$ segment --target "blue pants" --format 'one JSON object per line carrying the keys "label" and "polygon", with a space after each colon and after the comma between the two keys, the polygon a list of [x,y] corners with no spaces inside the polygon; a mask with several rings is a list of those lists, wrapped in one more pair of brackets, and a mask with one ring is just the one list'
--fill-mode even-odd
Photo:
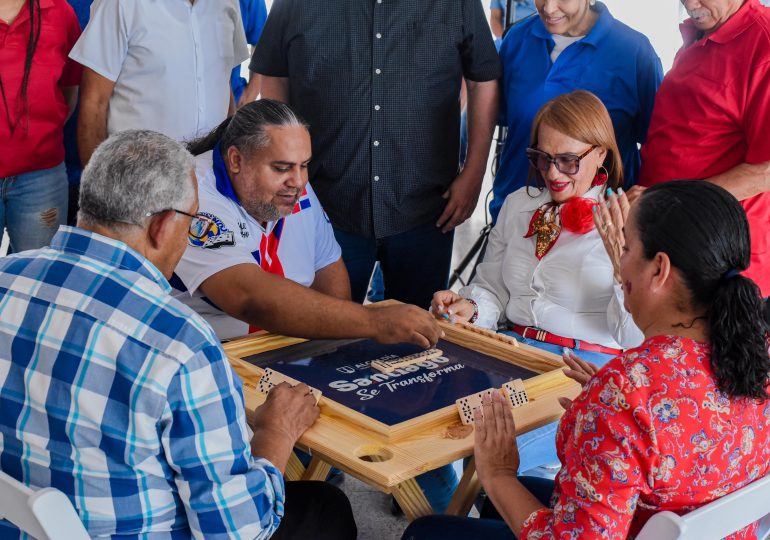
{"label": "blue pants", "polygon": [[[531,469],[534,469],[541,466],[558,467],[559,463],[556,452],[555,439],[558,422],[553,422],[517,437],[520,460],[519,475],[539,474]],[[523,337],[517,333],[505,329],[502,333],[514,337],[520,342],[562,356],[564,347]],[[613,355],[575,349],[571,349],[573,353],[582,359],[600,366],[605,364],[614,357]]]}
{"label": "blue pants", "polygon": [[384,281],[384,299],[395,299],[428,309],[434,292],[446,288],[450,269],[454,232],[444,234],[433,222],[400,234],[378,239],[353,234],[334,228],[335,236],[342,249],[342,254],[351,282],[352,300],[363,303],[375,263],[379,259]]}
{"label": "blue pants", "polygon": [[[442,516],[436,515],[423,517],[416,520],[405,530],[401,540],[516,540],[515,536],[488,499],[480,512],[480,519],[455,516]],[[550,500],[554,487],[554,482],[550,480],[520,476],[519,480],[544,506],[549,506]]]}
{"label": "blue pants", "polygon": [[47,246],[60,225],[66,223],[68,199],[68,182],[65,167],[63,163],[55,167],[0,179],[0,240],[2,240],[3,227],[8,229],[10,240],[10,251],[15,253]]}

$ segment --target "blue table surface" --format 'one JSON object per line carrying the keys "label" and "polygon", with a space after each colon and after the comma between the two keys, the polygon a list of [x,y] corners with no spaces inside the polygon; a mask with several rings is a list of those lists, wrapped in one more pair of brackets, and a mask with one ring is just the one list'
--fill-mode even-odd
{"label": "blue table surface", "polygon": [[386,375],[369,367],[372,360],[394,356],[400,357],[423,351],[419,347],[407,344],[384,345],[371,340],[315,340],[247,357],[243,360],[263,368],[268,367],[320,390],[326,397],[384,424],[391,426],[454,404],[457,399],[493,387],[498,388],[508,381],[518,378],[525,379],[538,375],[537,373],[446,341],[440,341],[436,347],[444,352],[438,359],[423,361]]}

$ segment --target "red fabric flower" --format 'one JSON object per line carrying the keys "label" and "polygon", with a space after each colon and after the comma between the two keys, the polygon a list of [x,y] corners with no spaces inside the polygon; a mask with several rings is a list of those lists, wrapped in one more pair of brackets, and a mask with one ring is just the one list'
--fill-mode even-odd
{"label": "red fabric flower", "polygon": [[578,234],[584,234],[590,231],[594,228],[593,215],[593,207],[598,204],[595,200],[579,197],[574,197],[563,204],[560,210],[560,215],[562,226],[568,231]]}

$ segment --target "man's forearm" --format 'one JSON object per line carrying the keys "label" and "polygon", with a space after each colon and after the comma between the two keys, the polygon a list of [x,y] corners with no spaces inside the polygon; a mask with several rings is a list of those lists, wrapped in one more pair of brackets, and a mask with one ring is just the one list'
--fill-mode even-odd
{"label": "man's forearm", "polygon": [[498,111],[499,89],[497,81],[478,82],[468,81],[468,150],[464,169],[482,178],[486,167]]}
{"label": "man's forearm", "polygon": [[498,38],[502,37],[504,30],[503,11],[499,9],[490,9],[490,24],[493,35]]}
{"label": "man's forearm", "polygon": [[[331,338],[376,337],[378,331],[371,311],[359,304],[326,295],[283,278],[261,270],[256,270],[250,265],[239,265],[205,280],[200,290],[213,302],[233,317],[276,333],[307,338]],[[236,284],[245,284],[241,288]]]}
{"label": "man's forearm", "polygon": [[107,138],[107,106],[99,106],[81,101],[80,111],[79,111],[77,131],[77,139],[79,155],[82,166],[86,166],[97,146]]}
{"label": "man's forearm", "polygon": [[739,200],[744,200],[765,192],[770,191],[770,161],[757,164],[753,164],[743,163],[723,173],[707,179],[708,181],[718,185],[728,191]]}
{"label": "man's forearm", "polygon": [[251,442],[251,451],[252,455],[266,459],[271,463],[283,474],[285,471],[288,461],[293,450],[294,442],[283,434],[274,430],[263,429],[259,428],[254,430]]}
{"label": "man's forearm", "polygon": [[261,96],[265,99],[270,99],[287,103],[289,103],[290,94],[289,91],[289,79],[281,77],[272,77],[261,75]]}
{"label": "man's forearm", "polygon": [[250,77],[247,86],[245,87],[237,106],[239,108],[257,99],[260,93],[261,85],[261,75],[250,71]]}

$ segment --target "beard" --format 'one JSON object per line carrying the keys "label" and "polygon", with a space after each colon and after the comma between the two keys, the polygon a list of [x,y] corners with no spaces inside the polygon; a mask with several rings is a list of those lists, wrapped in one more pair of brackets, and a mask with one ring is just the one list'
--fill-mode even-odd
{"label": "beard", "polygon": [[[298,201],[301,194],[301,190],[297,190],[293,200],[286,210],[283,210],[272,201],[268,202],[257,202],[253,201],[244,206],[245,211],[259,222],[270,222],[278,220],[289,215],[292,211],[294,206]],[[285,195],[280,193],[277,195]]]}

